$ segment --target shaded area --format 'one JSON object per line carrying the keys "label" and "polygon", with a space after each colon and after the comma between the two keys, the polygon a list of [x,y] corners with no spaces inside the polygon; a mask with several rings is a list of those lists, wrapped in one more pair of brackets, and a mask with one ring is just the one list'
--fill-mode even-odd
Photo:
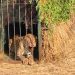
{"label": "shaded area", "polygon": [[[15,24],[11,23],[10,22],[9,26],[7,25],[4,27],[5,31],[5,38],[4,51],[7,55],[9,54],[9,50],[8,46],[9,40],[10,38],[14,37],[14,29],[15,31],[15,35],[19,35],[20,37],[20,29],[21,31],[21,36],[25,36],[26,34],[26,27],[24,23],[23,22],[20,24],[20,28],[19,26],[19,22],[15,22]],[[37,24],[33,24],[33,29],[32,27],[33,31],[33,35],[37,38],[38,38],[38,25]],[[34,50],[34,59],[38,59],[39,58],[38,47],[38,39],[36,39],[37,41],[37,45]],[[31,27],[30,26],[27,30],[27,33],[31,33],[32,35],[31,31]],[[8,33],[8,29],[9,27],[9,31]],[[15,25],[15,29],[14,27]],[[8,35],[9,33],[9,37]]]}

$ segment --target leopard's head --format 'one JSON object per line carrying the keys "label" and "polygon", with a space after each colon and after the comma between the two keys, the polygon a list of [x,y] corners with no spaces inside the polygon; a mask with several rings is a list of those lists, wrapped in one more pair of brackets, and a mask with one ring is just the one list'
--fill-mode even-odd
{"label": "leopard's head", "polygon": [[29,47],[36,47],[36,41],[35,37],[31,34],[27,34],[25,37],[25,42],[28,46]]}

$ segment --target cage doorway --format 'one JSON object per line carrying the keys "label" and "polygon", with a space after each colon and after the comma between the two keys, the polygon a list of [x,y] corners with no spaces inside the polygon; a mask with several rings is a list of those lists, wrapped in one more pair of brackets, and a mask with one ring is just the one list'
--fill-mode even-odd
{"label": "cage doorway", "polygon": [[37,17],[36,5],[36,1],[35,0],[30,3],[28,2],[30,1],[24,0],[26,1],[21,0],[23,1],[19,0],[20,1],[17,0],[16,2],[12,2],[12,4],[8,2],[8,0],[6,2],[6,6],[4,10],[3,5],[3,0],[1,3],[1,12],[2,10],[1,15],[1,24],[2,22],[1,26],[2,24],[2,29],[1,33],[5,35],[2,36],[5,38],[0,38],[4,40],[2,43],[4,51],[4,53],[8,55],[10,57],[9,43],[9,39],[10,39],[15,36],[18,35],[21,37],[27,35],[25,34],[29,34],[29,33],[35,36],[37,40],[36,45],[36,47],[34,49],[34,55],[33,53],[34,60],[39,60],[39,34],[38,36],[39,32],[39,29]]}
{"label": "cage doorway", "polygon": [[[6,25],[4,29],[5,31],[5,41],[6,41],[4,45],[4,53],[8,55],[9,55],[9,40],[10,38],[11,40],[13,36],[14,38],[14,28],[13,23],[8,24],[10,25],[9,28],[9,36],[11,37],[8,37],[8,25]],[[38,46],[38,39],[37,40],[38,37],[38,25],[34,24],[33,27],[33,35],[36,37],[36,41],[37,41],[36,43],[37,43],[36,47],[34,49],[34,59],[37,60],[39,59],[39,55]],[[21,37],[26,35],[26,31],[25,24],[23,23],[21,23]],[[19,35],[20,37],[20,33],[19,24],[18,22],[15,22],[16,27],[15,30],[15,35]],[[31,29],[27,29],[27,33],[30,34],[32,34],[31,31]],[[8,39],[8,38],[9,38],[9,39]]]}

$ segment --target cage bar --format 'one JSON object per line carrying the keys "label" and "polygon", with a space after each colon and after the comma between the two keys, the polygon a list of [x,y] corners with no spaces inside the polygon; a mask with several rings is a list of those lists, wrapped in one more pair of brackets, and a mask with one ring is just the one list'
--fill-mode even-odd
{"label": "cage bar", "polygon": [[33,27],[32,16],[32,7],[33,3],[32,0],[31,1],[31,32],[33,35]]}
{"label": "cage bar", "polygon": [[15,61],[16,59],[16,48],[15,37],[15,13],[14,12],[15,8],[14,7],[15,7],[14,0],[13,0],[13,21],[14,33],[14,44],[15,56]]}
{"label": "cage bar", "polygon": [[[7,18],[8,24],[7,22],[8,28],[8,41],[10,38],[9,30],[10,32],[9,27],[9,5],[8,0],[7,1]],[[8,44],[9,53],[9,57],[10,57],[10,53],[9,42]]]}
{"label": "cage bar", "polygon": [[[41,24],[39,20],[38,21],[38,45],[39,57],[39,61],[41,61],[41,52],[42,42],[41,29]],[[38,17],[39,19],[39,14]]]}
{"label": "cage bar", "polygon": [[20,11],[21,13],[20,6],[20,0],[19,1],[19,24],[20,36],[21,38],[21,22],[20,21],[21,17],[20,13],[21,15]]}
{"label": "cage bar", "polygon": [[1,35],[2,36],[1,39],[1,44],[2,42],[1,47],[1,51],[2,49],[4,54],[4,28],[3,24],[4,26],[3,19],[4,19],[3,16],[3,0],[1,0],[1,12],[2,22],[1,26],[2,30]]}
{"label": "cage bar", "polygon": [[1,15],[2,15],[1,10],[1,0],[0,0],[0,49],[1,47],[0,51],[2,51],[1,39],[1,30],[2,32],[1,26],[2,22],[1,24],[2,20],[2,16]]}
{"label": "cage bar", "polygon": [[26,16],[27,12],[26,9],[26,0],[25,2],[25,23],[26,33],[27,35],[27,30],[28,28]]}
{"label": "cage bar", "polygon": [[[28,27],[27,22],[27,18],[26,20],[27,15],[26,14],[27,14],[26,7],[27,3],[26,5],[26,0],[25,0],[25,24],[26,34],[27,36],[27,31]],[[28,52],[27,47],[27,40],[25,45],[26,49],[26,52]]]}

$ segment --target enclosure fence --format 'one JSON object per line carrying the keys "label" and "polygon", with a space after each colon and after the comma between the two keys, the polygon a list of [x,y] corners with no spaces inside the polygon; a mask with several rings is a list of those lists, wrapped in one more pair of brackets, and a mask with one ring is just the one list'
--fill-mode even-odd
{"label": "enclosure fence", "polygon": [[[0,51],[4,51],[2,52],[5,53],[4,48],[4,46],[6,42],[5,38],[7,35],[7,40],[9,40],[11,36],[10,34],[12,29],[13,31],[14,43],[15,55],[16,53],[16,45],[15,41],[16,31],[16,23],[14,22],[18,21],[19,29],[19,35],[21,38],[22,34],[22,26],[21,25],[22,21],[23,21],[25,28],[25,35],[28,34],[28,29],[30,29],[30,32],[33,36],[35,32],[36,34],[35,29],[33,26],[34,22],[33,24],[33,19],[34,15],[33,12],[34,14],[33,7],[33,6],[35,2],[35,0],[0,0],[0,41],[1,39],[0,44]],[[40,49],[40,44],[41,38],[40,34],[41,36],[40,31],[41,33],[41,27],[39,23],[40,22],[36,22],[38,23],[37,30],[38,44],[38,49]],[[7,24],[7,34],[5,34],[5,27],[3,26],[6,26]],[[10,49],[8,44],[8,46],[9,50],[8,48],[9,51],[8,54],[10,58]],[[10,29],[11,25],[10,24],[12,21],[13,28]],[[29,4],[29,9],[27,8],[28,6]],[[15,61],[16,59],[16,54],[15,56]],[[29,16],[27,16],[28,13]]]}

